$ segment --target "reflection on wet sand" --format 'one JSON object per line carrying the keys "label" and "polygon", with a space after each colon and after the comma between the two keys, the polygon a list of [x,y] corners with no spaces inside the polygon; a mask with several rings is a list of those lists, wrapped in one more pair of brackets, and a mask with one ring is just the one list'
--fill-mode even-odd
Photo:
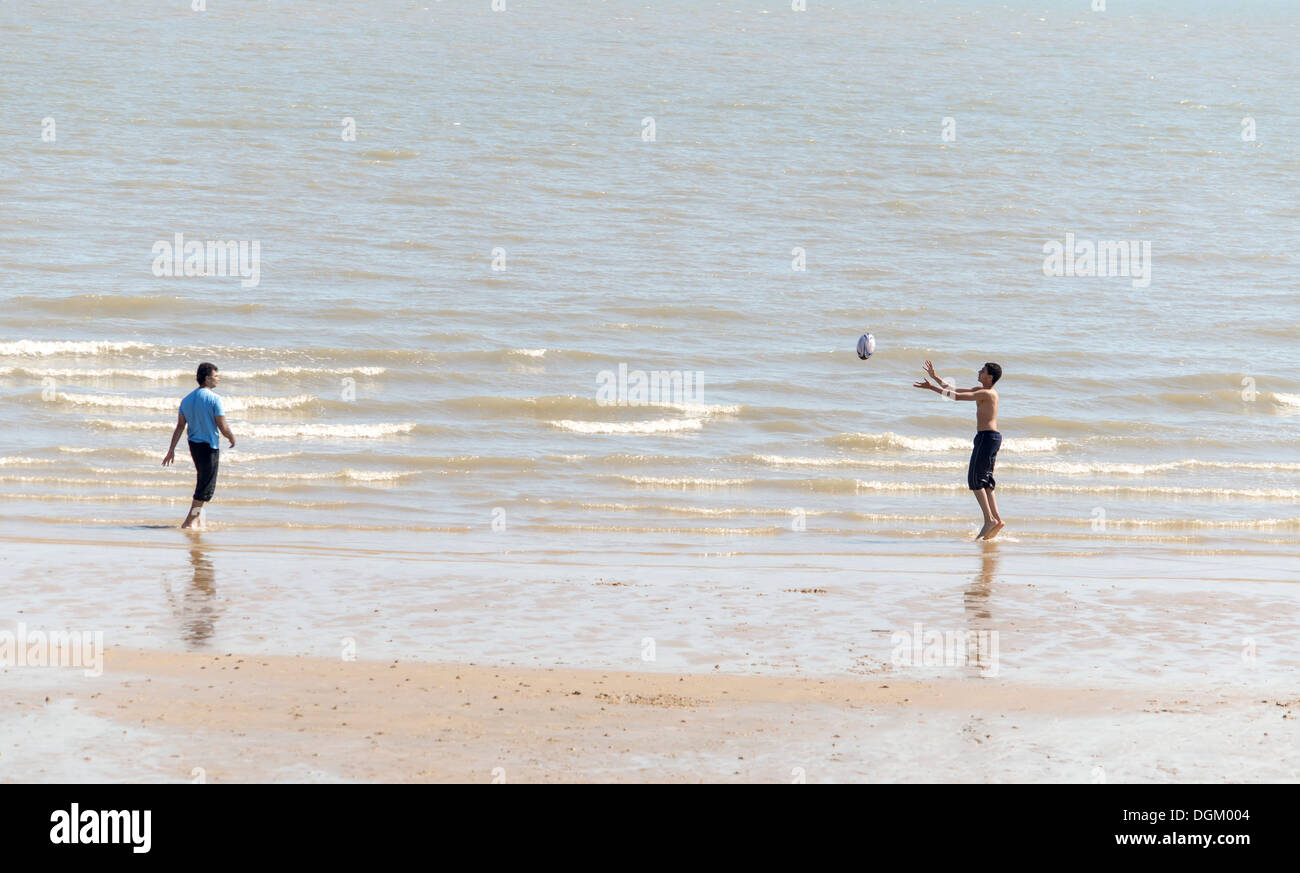
{"label": "reflection on wet sand", "polygon": [[964,592],[964,606],[970,638],[979,642],[969,649],[968,666],[973,675],[996,675],[998,668],[997,658],[998,648],[991,608],[991,596],[998,566],[998,543],[994,541],[983,541],[980,568]]}
{"label": "reflection on wet sand", "polygon": [[167,595],[173,614],[180,622],[180,637],[188,650],[201,649],[210,642],[215,633],[215,623],[218,615],[215,603],[215,571],[211,557],[203,546],[201,533],[197,531],[189,534],[191,541],[189,556],[192,569],[192,578],[178,601],[169,584]]}
{"label": "reflection on wet sand", "polygon": [[991,612],[990,596],[998,564],[998,544],[994,541],[981,542],[982,550],[980,569],[964,592],[964,602],[966,614],[972,630],[990,630]]}

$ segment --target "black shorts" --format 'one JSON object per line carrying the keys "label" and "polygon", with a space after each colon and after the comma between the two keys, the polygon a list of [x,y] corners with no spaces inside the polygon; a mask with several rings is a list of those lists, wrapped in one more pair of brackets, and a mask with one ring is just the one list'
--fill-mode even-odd
{"label": "black shorts", "polygon": [[219,450],[204,442],[197,442],[189,440],[189,448],[197,473],[196,488],[193,496],[195,500],[206,501],[212,500],[215,489],[219,460]]}
{"label": "black shorts", "polygon": [[976,434],[968,471],[968,485],[971,491],[986,489],[994,490],[996,484],[993,474],[997,453],[1002,440],[1000,432],[987,429]]}

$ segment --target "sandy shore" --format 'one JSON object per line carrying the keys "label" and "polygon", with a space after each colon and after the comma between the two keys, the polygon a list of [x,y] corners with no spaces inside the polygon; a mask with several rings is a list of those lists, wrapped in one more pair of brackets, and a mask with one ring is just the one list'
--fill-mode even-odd
{"label": "sandy shore", "polygon": [[1096,688],[1036,687],[985,679],[927,681],[810,679],[495,667],[450,664],[353,662],[315,658],[109,649],[102,678],[67,669],[7,668],[0,691],[6,746],[0,750],[0,778],[9,781],[205,781],[556,782],[604,781],[733,782],[1018,781],[1300,781],[1300,699],[1203,689],[1150,692]]}
{"label": "sandy shore", "polygon": [[[755,547],[723,553],[456,553],[437,537],[405,551],[389,537],[356,535],[344,543],[262,541],[221,531],[192,541],[166,530],[105,530],[105,539],[1,537],[0,635],[19,628],[103,634],[104,674],[35,666],[0,667],[0,781],[417,782],[1023,782],[1300,781],[1300,691],[1293,679],[1300,660],[1291,622],[1300,595],[1282,555],[1201,554],[1175,545],[1080,551],[1012,543],[976,549],[964,543],[926,555],[908,542],[870,541],[858,553],[792,554]],[[933,631],[999,634],[995,671],[894,663],[895,635],[921,624]]]}

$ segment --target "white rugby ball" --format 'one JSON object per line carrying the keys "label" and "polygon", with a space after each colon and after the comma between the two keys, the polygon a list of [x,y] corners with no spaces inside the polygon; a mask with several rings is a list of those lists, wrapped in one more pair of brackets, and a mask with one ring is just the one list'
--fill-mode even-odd
{"label": "white rugby ball", "polygon": [[874,353],[876,346],[874,336],[869,332],[862,335],[858,340],[856,349],[859,358],[864,360],[870,357]]}

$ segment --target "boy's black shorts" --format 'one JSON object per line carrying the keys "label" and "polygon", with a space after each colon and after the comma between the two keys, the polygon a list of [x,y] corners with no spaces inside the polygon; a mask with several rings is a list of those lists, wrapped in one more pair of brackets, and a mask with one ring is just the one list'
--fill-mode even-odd
{"label": "boy's black shorts", "polygon": [[976,434],[968,471],[968,485],[971,491],[987,488],[994,491],[996,483],[993,474],[997,453],[1002,440],[1000,432],[987,429]]}

